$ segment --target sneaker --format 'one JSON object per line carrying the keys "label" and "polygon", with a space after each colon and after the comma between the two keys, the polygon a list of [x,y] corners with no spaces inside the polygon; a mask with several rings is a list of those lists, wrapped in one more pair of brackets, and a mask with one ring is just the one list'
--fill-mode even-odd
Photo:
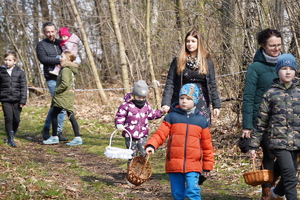
{"label": "sneaker", "polygon": [[66,145],[71,146],[78,145],[82,145],[83,143],[82,139],[79,137],[80,138],[75,137],[71,142],[67,143],[66,144]]}
{"label": "sneaker", "polygon": [[48,139],[43,141],[43,144],[48,144],[46,145],[51,144],[58,144],[59,142],[58,136],[52,136]]}

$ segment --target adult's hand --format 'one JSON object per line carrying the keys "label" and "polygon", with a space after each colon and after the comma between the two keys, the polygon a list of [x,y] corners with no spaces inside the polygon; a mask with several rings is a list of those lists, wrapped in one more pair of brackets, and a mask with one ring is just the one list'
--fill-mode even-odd
{"label": "adult's hand", "polygon": [[242,138],[250,138],[251,132],[251,130],[247,129],[243,129],[242,132]]}
{"label": "adult's hand", "polygon": [[215,117],[219,116],[220,112],[220,109],[216,108],[214,109],[213,110],[213,117]]}
{"label": "adult's hand", "polygon": [[170,109],[170,106],[166,105],[163,105],[162,108],[164,111],[164,113],[168,113]]}

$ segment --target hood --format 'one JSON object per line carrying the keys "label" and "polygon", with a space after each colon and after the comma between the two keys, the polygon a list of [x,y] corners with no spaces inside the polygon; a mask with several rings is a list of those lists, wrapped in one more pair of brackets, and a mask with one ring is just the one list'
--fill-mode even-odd
{"label": "hood", "polygon": [[71,37],[66,41],[74,43],[78,44],[76,43],[78,43],[80,39],[79,38],[76,34],[72,34]]}
{"label": "hood", "polygon": [[127,102],[131,97],[131,94],[133,93],[130,92],[124,95],[124,97],[123,102]]}
{"label": "hood", "polygon": [[61,63],[61,66],[64,67],[71,69],[71,70],[74,74],[78,74],[78,64],[74,62],[69,61],[65,61]]}
{"label": "hood", "polygon": [[[283,83],[280,83],[279,78],[275,78],[272,83],[270,87],[270,88],[272,87],[277,88],[286,89]],[[292,82],[292,84],[290,88],[298,87],[299,86],[299,82],[298,81],[294,79]]]}

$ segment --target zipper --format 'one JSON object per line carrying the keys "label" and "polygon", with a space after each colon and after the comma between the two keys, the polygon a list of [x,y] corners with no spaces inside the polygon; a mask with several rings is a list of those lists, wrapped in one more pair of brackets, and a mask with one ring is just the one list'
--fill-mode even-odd
{"label": "zipper", "polygon": [[[184,145],[184,157],[183,162],[184,160],[183,165],[183,173],[187,173],[185,172],[186,166],[186,150],[188,135],[188,129],[189,123],[187,123],[186,128],[185,142]],[[187,115],[188,120],[189,119],[189,115]]]}

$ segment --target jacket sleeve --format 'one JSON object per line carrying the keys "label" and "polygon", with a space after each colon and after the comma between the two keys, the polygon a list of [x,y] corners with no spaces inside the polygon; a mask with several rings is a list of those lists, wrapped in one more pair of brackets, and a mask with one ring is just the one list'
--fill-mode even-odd
{"label": "jacket sleeve", "polygon": [[162,145],[168,136],[170,131],[170,124],[166,121],[164,120],[157,130],[152,134],[152,135],[147,141],[145,145],[145,149],[148,145],[152,145],[155,149],[155,150],[161,145]]}
{"label": "jacket sleeve", "polygon": [[203,153],[203,170],[207,170],[211,171],[213,168],[214,161],[213,148],[211,135],[208,127],[204,129],[202,129],[201,140],[201,146]]}
{"label": "jacket sleeve", "polygon": [[[37,56],[39,60],[42,64],[49,65],[53,65],[60,64],[60,62],[59,58],[53,57],[48,56],[46,52],[45,46],[43,45],[43,41],[42,41],[38,43],[36,48]],[[58,47],[53,45],[53,48],[60,48]]]}
{"label": "jacket sleeve", "polygon": [[243,102],[242,107],[242,125],[243,129],[247,129],[252,130],[253,128],[253,123],[254,101],[257,88],[258,77],[257,73],[253,68],[251,65],[249,65],[246,75],[244,86]]}
{"label": "jacket sleeve", "polygon": [[115,126],[120,125],[118,124],[123,125],[125,124],[125,122],[127,116],[128,110],[126,108],[127,103],[122,103],[124,104],[120,105],[117,111],[115,118]]}
{"label": "jacket sleeve", "polygon": [[176,73],[177,65],[177,63],[176,58],[174,58],[171,64],[169,69],[167,78],[163,94],[162,105],[162,106],[165,105],[171,106],[171,103],[173,95],[175,90],[176,84],[176,77],[178,77]]}
{"label": "jacket sleeve", "polygon": [[61,74],[62,78],[61,76],[61,81],[59,85],[57,85],[55,90],[55,94],[59,94],[67,90],[70,84],[72,77],[72,71],[70,69],[63,67],[65,68],[62,68]]}
{"label": "jacket sleeve", "polygon": [[254,124],[254,128],[252,133],[251,134],[251,141],[249,146],[255,149],[259,147],[263,137],[263,134],[266,134],[269,123],[269,121],[271,113],[271,105],[268,99],[268,93],[266,93],[263,98],[259,109],[258,115]]}
{"label": "jacket sleeve", "polygon": [[221,108],[221,105],[219,95],[217,89],[215,78],[215,75],[214,66],[211,60],[211,59],[208,58],[207,61],[209,73],[209,80],[208,85],[210,93],[210,96],[212,103],[213,108]]}
{"label": "jacket sleeve", "polygon": [[148,113],[147,111],[148,115],[148,120],[152,120],[157,119],[162,117],[162,114],[161,110],[153,110],[150,105],[149,103],[148,106]]}
{"label": "jacket sleeve", "polygon": [[24,71],[20,69],[21,73],[20,71],[21,74],[20,75],[20,101],[19,103],[25,105],[27,101],[27,83],[26,76]]}

